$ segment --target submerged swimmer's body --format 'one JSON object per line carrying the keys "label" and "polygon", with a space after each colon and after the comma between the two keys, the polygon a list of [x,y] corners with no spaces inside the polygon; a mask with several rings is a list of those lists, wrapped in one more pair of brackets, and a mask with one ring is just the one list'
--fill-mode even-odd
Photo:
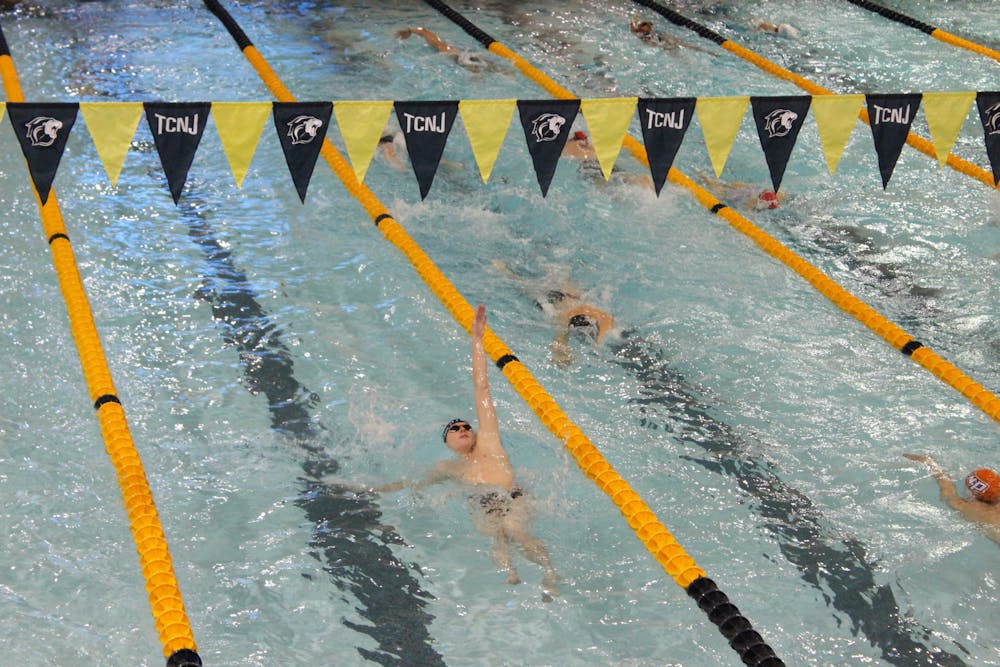
{"label": "submerged swimmer's body", "polygon": [[786,198],[786,194],[767,188],[762,188],[757,184],[742,182],[728,182],[700,173],[699,178],[703,185],[707,188],[724,203],[745,210],[771,210],[779,208]]}
{"label": "submerged swimmer's body", "polygon": [[550,600],[557,592],[558,575],[552,566],[545,546],[529,529],[530,513],[524,489],[516,484],[510,459],[500,439],[498,420],[490,391],[483,340],[486,324],[486,309],[480,305],[472,323],[472,358],[474,393],[479,432],[474,431],[470,423],[463,419],[453,419],[445,425],[442,436],[447,447],[455,454],[455,458],[440,461],[417,483],[401,481],[373,488],[377,491],[394,491],[405,487],[418,488],[445,481],[459,482],[467,489],[470,513],[475,527],[483,534],[492,538],[492,556],[499,569],[507,575],[507,582],[513,584],[521,581],[513,563],[512,546],[518,546],[526,558],[544,568],[543,599]]}
{"label": "submerged swimmer's body", "polygon": [[[578,161],[580,173],[601,185],[607,183],[597,156],[596,150],[590,138],[585,132],[576,131],[568,139],[562,151],[562,156],[572,158]],[[611,176],[626,184],[641,186],[653,190],[653,183],[651,177],[647,174],[639,174],[621,171],[616,167]]]}

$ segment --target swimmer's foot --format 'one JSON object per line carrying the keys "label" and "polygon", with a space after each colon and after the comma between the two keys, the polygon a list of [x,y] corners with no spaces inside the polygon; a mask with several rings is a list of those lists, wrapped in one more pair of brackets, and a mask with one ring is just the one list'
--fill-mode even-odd
{"label": "swimmer's foot", "polygon": [[542,580],[542,588],[543,590],[542,599],[547,602],[552,601],[552,598],[560,595],[557,585],[561,580],[557,573],[553,570],[548,570]]}
{"label": "swimmer's foot", "polygon": [[510,570],[506,579],[506,583],[511,584],[518,584],[522,581],[516,571]]}

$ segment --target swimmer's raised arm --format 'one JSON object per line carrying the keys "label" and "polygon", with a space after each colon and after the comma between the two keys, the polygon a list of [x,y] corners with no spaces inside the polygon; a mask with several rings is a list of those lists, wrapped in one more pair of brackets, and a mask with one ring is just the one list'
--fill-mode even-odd
{"label": "swimmer's raised arm", "polygon": [[472,338],[472,361],[474,396],[478,425],[476,445],[477,455],[501,457],[506,459],[507,455],[500,441],[498,420],[490,389],[487,371],[487,356],[484,349],[483,338],[485,333],[487,316],[485,306],[480,304],[474,316],[471,330]]}
{"label": "swimmer's raised arm", "polygon": [[422,27],[413,27],[397,31],[396,36],[401,39],[408,39],[413,33],[424,38],[428,45],[434,47],[437,51],[447,53],[458,53],[456,49],[439,38],[434,32]]}

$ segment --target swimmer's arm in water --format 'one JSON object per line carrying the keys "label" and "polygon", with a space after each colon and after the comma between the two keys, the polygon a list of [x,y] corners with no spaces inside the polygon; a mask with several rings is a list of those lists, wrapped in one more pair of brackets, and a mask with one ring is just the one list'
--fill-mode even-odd
{"label": "swimmer's arm in water", "polygon": [[433,468],[426,473],[421,479],[412,482],[405,479],[381,485],[369,487],[365,490],[378,493],[399,491],[406,488],[417,490],[455,478],[455,475],[448,461],[441,461]]}
{"label": "swimmer's arm in water", "polygon": [[563,327],[556,332],[554,341],[550,347],[554,363],[558,366],[565,367],[572,363],[573,357],[568,344],[569,336],[568,328]]}
{"label": "swimmer's arm in water", "polygon": [[501,259],[493,259],[492,265],[495,270],[504,275],[504,277],[513,281],[523,281],[524,279],[513,271],[505,261]]}
{"label": "swimmer's arm in water", "polygon": [[474,396],[478,424],[479,428],[476,437],[476,448],[478,454],[497,458],[506,461],[508,456],[502,445],[499,434],[499,424],[488,381],[486,356],[483,340],[485,333],[487,316],[485,306],[479,305],[474,316],[471,329],[472,339],[472,360]]}
{"label": "swimmer's arm in water", "polygon": [[925,463],[928,467],[936,480],[940,489],[941,499],[954,509],[961,510],[966,501],[959,495],[956,485],[929,455],[921,455],[908,453],[903,456],[914,461]]}

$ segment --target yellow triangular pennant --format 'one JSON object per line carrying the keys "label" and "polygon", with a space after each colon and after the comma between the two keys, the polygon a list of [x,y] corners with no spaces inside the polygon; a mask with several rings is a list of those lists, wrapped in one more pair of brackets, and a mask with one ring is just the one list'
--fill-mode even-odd
{"label": "yellow triangular pennant", "polygon": [[143,104],[139,102],[127,103],[80,103],[80,109],[99,156],[112,185],[116,185],[126,156],[143,111]]}
{"label": "yellow triangular pennant", "polygon": [[393,101],[340,101],[333,104],[338,125],[353,169],[359,181],[363,181],[381,136],[393,107]]}
{"label": "yellow triangular pennant", "polygon": [[937,157],[941,166],[946,164],[947,158],[968,115],[970,107],[976,96],[975,92],[923,93],[923,105],[925,114]]}
{"label": "yellow triangular pennant", "polygon": [[581,109],[591,134],[591,140],[604,176],[608,180],[620,152],[624,137],[635,114],[638,98],[581,99]]}
{"label": "yellow triangular pennant", "polygon": [[720,178],[749,103],[749,96],[721,97],[697,98],[696,109],[706,145],[716,176]]}
{"label": "yellow triangular pennant", "polygon": [[219,137],[237,186],[241,188],[265,125],[272,112],[272,104],[268,102],[212,102],[211,111]]}
{"label": "yellow triangular pennant", "polygon": [[815,118],[823,152],[831,175],[835,172],[851,134],[858,120],[861,109],[865,102],[865,97],[862,93],[848,95],[823,95],[813,96],[811,107]]}
{"label": "yellow triangular pennant", "polygon": [[502,100],[463,100],[459,102],[459,109],[483,182],[487,183],[510,124],[516,104],[514,99]]}

